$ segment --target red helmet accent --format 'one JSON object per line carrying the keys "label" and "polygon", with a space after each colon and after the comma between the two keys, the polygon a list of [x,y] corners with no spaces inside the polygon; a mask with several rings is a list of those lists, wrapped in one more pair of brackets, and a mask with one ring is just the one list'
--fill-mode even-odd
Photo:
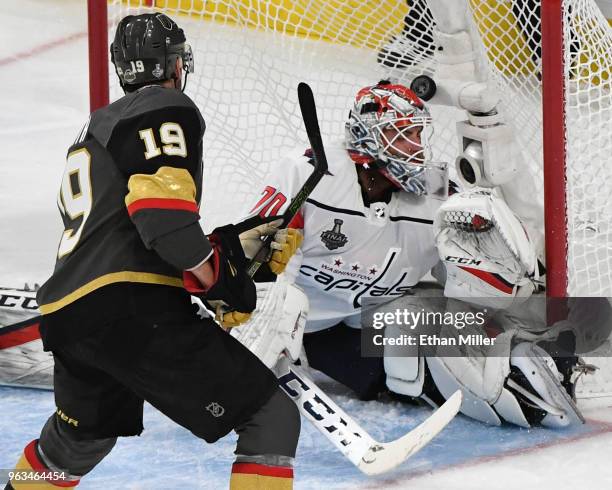
{"label": "red helmet accent", "polygon": [[360,165],[365,165],[370,164],[374,162],[374,158],[370,156],[366,155],[365,155],[354,150],[349,149],[348,152],[349,156],[354,163]]}
{"label": "red helmet accent", "polygon": [[[402,85],[381,82],[374,86],[370,86],[360,89],[355,98],[355,105],[362,104],[362,114],[365,112],[376,112],[379,120],[391,113],[395,113],[397,119],[396,124],[397,127],[404,127],[411,124],[412,115],[425,110],[424,102],[410,89]],[[392,97],[397,96],[407,103],[405,107],[398,107],[397,103],[399,99]]]}
{"label": "red helmet accent", "polygon": [[[429,152],[428,136],[431,132],[431,116],[426,106],[410,88],[382,80],[377,85],[365,87],[358,91],[346,125],[346,141],[350,157],[356,164],[367,165],[373,169],[377,169],[396,185],[408,191],[420,193],[416,185],[418,178],[425,170],[426,151]],[[421,131],[411,131],[419,126]]]}

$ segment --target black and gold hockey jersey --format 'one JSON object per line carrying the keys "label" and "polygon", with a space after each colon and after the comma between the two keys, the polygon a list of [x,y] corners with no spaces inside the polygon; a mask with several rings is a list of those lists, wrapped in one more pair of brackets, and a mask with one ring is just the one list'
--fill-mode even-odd
{"label": "black and gold hockey jersey", "polygon": [[182,271],[195,266],[207,258],[212,249],[198,222],[202,180],[202,141],[205,125],[199,110],[190,98],[178,90],[156,86],[149,86],[127,95],[112,104],[93,113],[75,142],[70,148],[58,198],[58,204],[65,229],[60,241],[54,273],[38,292],[37,298],[42,314],[52,313],[105,285],[121,282],[159,284],[182,287]]}

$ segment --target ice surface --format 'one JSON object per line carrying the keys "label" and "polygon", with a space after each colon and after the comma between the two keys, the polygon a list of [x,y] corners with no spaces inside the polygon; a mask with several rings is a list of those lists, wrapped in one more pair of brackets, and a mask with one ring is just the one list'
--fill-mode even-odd
{"label": "ice surface", "polygon": [[[604,481],[612,482],[612,475],[603,460],[605,449],[612,439],[612,425],[593,422],[570,430],[558,431],[539,428],[529,430],[512,427],[490,427],[458,416],[445,431],[427,447],[399,468],[383,476],[367,478],[352,466],[313,426],[304,421],[295,468],[297,489],[396,488],[434,488],[443,482],[449,488],[489,488],[492,478],[496,479],[495,488],[552,488],[564,482],[578,483],[587,473],[592,488],[605,488]],[[122,488],[129,489],[169,489],[180,483],[186,488],[226,489],[236,437],[232,434],[213,445],[205,444],[148,405],[145,410],[145,430],[141,436],[121,439],[110,455],[85,479],[79,488],[88,489]],[[0,448],[0,467],[10,467],[25,443],[34,438],[44,422],[54,409],[52,392],[14,388],[0,388],[1,404],[0,432],[3,436],[3,444]],[[407,405],[396,401],[362,402],[356,400],[332,382],[324,382],[320,385],[333,396],[338,403],[378,440],[394,440],[430,414],[430,408]],[[592,470],[575,462],[581,458],[593,462]],[[526,479],[523,485],[514,485],[517,474]],[[592,461],[599,451],[602,465]],[[550,472],[551,467],[556,468],[555,475]]]}

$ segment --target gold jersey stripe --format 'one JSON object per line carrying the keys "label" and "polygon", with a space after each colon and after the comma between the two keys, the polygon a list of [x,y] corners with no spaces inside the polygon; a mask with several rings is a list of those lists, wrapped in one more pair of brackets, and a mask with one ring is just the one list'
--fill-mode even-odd
{"label": "gold jersey stripe", "polygon": [[161,166],[155,174],[135,174],[130,177],[128,183],[129,192],[125,198],[125,203],[128,207],[134,202],[138,200],[155,198],[160,199],[177,199],[195,203],[196,193],[196,187],[194,181],[189,172],[186,169]]}
{"label": "gold jersey stripe", "polygon": [[292,490],[293,486],[293,478],[274,477],[255,474],[233,473],[232,472],[230,480],[230,490]]}
{"label": "gold jersey stripe", "polygon": [[126,271],[122,271],[101,276],[80,287],[71,293],[54,302],[41,305],[39,307],[41,314],[50,314],[79,299],[95,290],[107,285],[119,282],[128,282],[165,285],[183,288],[183,282],[181,278],[152,273]]}

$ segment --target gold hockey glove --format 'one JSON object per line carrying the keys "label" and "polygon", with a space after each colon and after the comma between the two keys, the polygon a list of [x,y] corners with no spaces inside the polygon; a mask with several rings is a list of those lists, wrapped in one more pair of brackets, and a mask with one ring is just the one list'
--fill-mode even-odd
{"label": "gold hockey glove", "polygon": [[298,229],[288,228],[278,231],[275,235],[271,247],[274,251],[268,264],[272,272],[277,275],[281,274],[285,269],[289,261],[303,242],[303,235]]}

